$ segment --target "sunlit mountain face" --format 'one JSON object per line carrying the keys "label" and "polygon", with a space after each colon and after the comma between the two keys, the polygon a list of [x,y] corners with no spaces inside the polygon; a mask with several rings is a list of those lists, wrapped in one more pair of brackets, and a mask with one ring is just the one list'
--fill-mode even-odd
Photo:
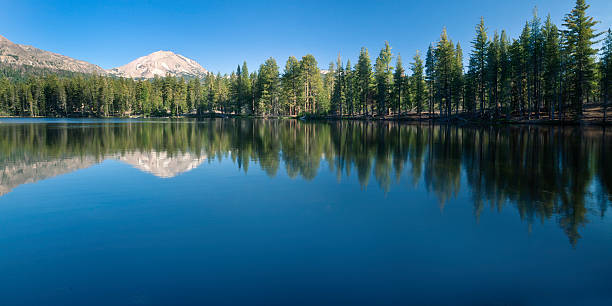
{"label": "sunlit mountain face", "polygon": [[36,48],[32,46],[18,44],[14,43],[0,35],[0,67],[11,67],[15,68],[24,66],[53,71],[64,71],[100,75],[105,75],[108,73],[99,66],[83,61],[59,54]]}
{"label": "sunlit mountain face", "polygon": [[33,183],[96,165],[105,160],[116,160],[160,178],[171,179],[196,168],[208,161],[227,160],[247,174],[251,164],[255,164],[273,179],[281,169],[292,179],[314,180],[322,172],[334,173],[338,183],[355,177],[361,187],[354,192],[367,192],[367,188],[377,188],[389,192],[422,184],[428,193],[434,196],[442,212],[462,191],[470,195],[473,214],[477,220],[486,207],[496,210],[515,208],[522,220],[531,223],[546,220],[558,223],[573,244],[579,242],[581,228],[588,226],[589,218],[604,216],[609,206],[612,183],[612,164],[607,157],[612,151],[612,137],[598,128],[556,127],[532,127],[476,128],[449,126],[407,125],[395,123],[337,122],[312,123],[278,120],[227,120],[106,123],[97,121],[86,123],[43,123],[17,124],[6,122],[0,126],[0,194],[5,194],[23,184]]}

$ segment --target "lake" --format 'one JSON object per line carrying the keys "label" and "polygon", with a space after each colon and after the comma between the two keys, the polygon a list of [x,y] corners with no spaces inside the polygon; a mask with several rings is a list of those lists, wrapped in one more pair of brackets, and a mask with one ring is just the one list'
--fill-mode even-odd
{"label": "lake", "polygon": [[0,119],[0,305],[221,305],[238,304],[261,305],[378,305],[423,304],[538,305],[547,304],[612,305],[612,171],[612,131],[597,127],[556,127],[534,126],[468,127],[387,122],[215,119],[207,120],[106,120]]}

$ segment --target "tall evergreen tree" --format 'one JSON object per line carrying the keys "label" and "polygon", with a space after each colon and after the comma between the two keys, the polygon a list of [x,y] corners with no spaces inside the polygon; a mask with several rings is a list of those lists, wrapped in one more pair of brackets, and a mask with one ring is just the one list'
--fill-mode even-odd
{"label": "tall evergreen tree", "polygon": [[405,73],[402,63],[401,56],[398,54],[396,61],[395,71],[393,78],[393,104],[396,116],[399,117],[401,113],[402,103],[402,99],[405,95],[407,81],[404,75]]}
{"label": "tall evergreen tree", "polygon": [[391,85],[393,77],[391,64],[392,56],[391,49],[388,42],[385,42],[385,47],[380,52],[375,64],[376,97],[377,103],[377,112],[379,116],[387,115],[389,106]]}
{"label": "tall evergreen tree", "polygon": [[535,8],[530,28],[531,32],[529,44],[530,62],[531,71],[530,69],[530,84],[531,92],[530,96],[532,109],[535,113],[536,118],[540,117],[541,100],[542,100],[541,88],[542,72],[544,49],[544,38],[542,32],[542,28],[541,21],[537,14],[537,10]]}
{"label": "tall evergreen tree", "polygon": [[345,79],[345,75],[343,66],[340,55],[338,55],[336,65],[337,69],[334,77],[333,90],[331,102],[331,112],[337,115],[341,116],[343,115],[345,100],[345,85],[346,87]]}
{"label": "tall evergreen tree", "polygon": [[410,85],[412,86],[411,90],[413,91],[414,101],[417,113],[420,117],[422,112],[424,103],[426,102],[427,96],[427,89],[424,76],[424,72],[423,61],[420,56],[418,50],[415,55],[411,64],[411,69],[412,73]]}
{"label": "tall evergreen tree", "polygon": [[252,96],[252,89],[250,77],[246,61],[244,61],[241,70],[241,74],[239,78],[240,88],[239,97],[240,101],[239,105],[240,105],[239,113],[242,113],[244,110],[244,108],[250,109],[251,102]]}
{"label": "tall evergreen tree", "polygon": [[232,91],[232,98],[234,101],[234,113],[239,115],[242,109],[242,95],[243,89],[241,65],[238,65],[236,71],[235,77],[232,77],[233,90]]}
{"label": "tall evergreen tree", "polygon": [[482,16],[480,22],[476,27],[476,38],[472,42],[472,47],[471,60],[473,64],[474,73],[478,81],[477,88],[481,115],[484,114],[486,86],[486,60],[488,44],[487,34],[487,30],[484,23],[484,19]]}
{"label": "tall evergreen tree", "polygon": [[297,115],[301,110],[298,104],[298,97],[300,96],[302,85],[300,79],[301,74],[299,61],[293,56],[288,58],[286,63],[283,75],[281,79],[281,85],[283,93],[284,98],[287,101],[288,111],[290,115]]}
{"label": "tall evergreen tree", "polygon": [[334,63],[330,61],[327,72],[322,75],[322,89],[319,93],[318,103],[317,108],[318,113],[329,113],[331,108],[331,100],[335,83],[336,75],[336,67]]}
{"label": "tall evergreen tree", "polygon": [[573,108],[579,117],[582,115],[582,107],[586,100],[590,85],[594,77],[594,57],[597,51],[593,48],[594,40],[599,34],[595,32],[594,26],[598,23],[593,17],[587,16],[586,11],[590,6],[585,3],[585,0],[576,0],[575,6],[570,13],[565,16],[563,25],[565,26],[564,34],[566,38],[566,47],[568,51],[570,59],[568,68],[571,75],[570,94]]}
{"label": "tall evergreen tree", "polygon": [[543,28],[544,43],[543,70],[543,78],[544,86],[543,91],[545,108],[547,109],[550,117],[554,119],[555,108],[560,98],[559,80],[560,76],[561,61],[559,31],[552,21],[549,14]]}
{"label": "tall evergreen tree", "polygon": [[496,115],[500,114],[499,113],[499,82],[501,70],[500,59],[500,38],[496,30],[494,33],[493,39],[489,41],[487,50],[486,67],[487,73],[487,77],[489,109],[494,110]]}
{"label": "tall evergreen tree", "polygon": [[439,41],[434,52],[436,60],[435,69],[435,81],[438,99],[439,98],[440,112],[444,111],[446,116],[450,118],[451,110],[451,106],[453,77],[455,76],[455,72],[456,60],[454,52],[454,44],[448,38],[446,28],[444,28]]}
{"label": "tall evergreen tree", "polygon": [[303,109],[311,113],[317,112],[317,97],[321,90],[322,85],[320,71],[317,65],[317,62],[313,55],[309,54],[304,56],[300,62],[300,71],[303,88],[302,95],[302,100],[304,104]]}
{"label": "tall evergreen tree", "polygon": [[531,27],[529,22],[526,22],[522,32],[519,38],[521,48],[519,49],[520,53],[518,55],[521,67],[520,68],[520,80],[521,106],[523,115],[526,113],[529,118],[531,116],[532,106],[532,97],[530,76],[532,60],[531,53]]}
{"label": "tall evergreen tree", "polygon": [[279,98],[279,74],[278,67],[274,58],[269,58],[265,63],[260,66],[256,86],[256,109],[255,114],[261,116],[267,116],[272,114],[276,115],[277,114]]}
{"label": "tall evergreen tree", "polygon": [[499,83],[500,88],[499,93],[499,103],[501,108],[505,110],[506,115],[509,116],[510,114],[510,109],[512,93],[512,72],[510,43],[507,36],[506,32],[502,30],[500,37],[498,48],[499,54],[499,64],[500,68]]}
{"label": "tall evergreen tree", "polygon": [[600,89],[602,101],[603,113],[603,121],[606,122],[607,111],[607,107],[610,102],[611,97],[612,93],[612,31],[608,28],[607,34],[603,42],[602,50],[601,54],[600,71],[601,78],[600,83]]}
{"label": "tall evergreen tree", "polygon": [[370,95],[370,89],[372,82],[372,71],[371,62],[367,48],[362,48],[360,52],[359,58],[356,67],[356,84],[358,99],[358,106],[359,112],[363,114],[368,115],[368,107]]}
{"label": "tall evergreen tree", "polygon": [[427,85],[428,99],[428,111],[431,117],[434,113],[434,96],[435,90],[434,92],[435,69],[436,64],[435,61],[434,48],[430,43],[428,50],[426,54],[425,65],[425,77]]}
{"label": "tall evergreen tree", "polygon": [[355,73],[351,66],[350,59],[349,59],[344,70],[345,76],[345,83],[344,87],[346,92],[345,96],[346,102],[347,113],[352,116],[354,113],[355,107],[355,103],[357,98],[356,95]]}

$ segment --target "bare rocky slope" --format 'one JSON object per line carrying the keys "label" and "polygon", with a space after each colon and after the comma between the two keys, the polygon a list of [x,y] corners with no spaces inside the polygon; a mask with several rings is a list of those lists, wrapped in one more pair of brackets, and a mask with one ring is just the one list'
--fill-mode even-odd
{"label": "bare rocky slope", "polygon": [[43,50],[30,46],[17,44],[12,42],[0,35],[0,65],[13,66],[13,67],[24,66],[30,66],[35,68],[62,71],[66,71],[91,74],[107,75],[107,71],[96,65],[59,54]]}
{"label": "bare rocky slope", "polygon": [[29,67],[54,71],[64,71],[91,74],[104,75],[140,79],[149,79],[158,76],[162,77],[166,76],[202,78],[209,72],[195,61],[189,58],[175,53],[171,51],[159,51],[139,58],[123,66],[107,70],[93,64],[55,53],[35,48],[31,46],[18,44],[12,42],[0,35],[0,66],[13,67]]}

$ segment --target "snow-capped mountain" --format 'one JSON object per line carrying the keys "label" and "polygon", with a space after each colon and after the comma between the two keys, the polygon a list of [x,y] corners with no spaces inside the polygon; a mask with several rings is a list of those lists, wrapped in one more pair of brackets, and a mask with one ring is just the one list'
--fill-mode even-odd
{"label": "snow-capped mountain", "polygon": [[109,73],[120,77],[137,78],[152,78],[156,76],[163,77],[167,75],[174,76],[197,77],[202,77],[208,73],[200,64],[193,60],[170,51],[158,51],[145,56],[141,57],[123,66],[108,70]]}
{"label": "snow-capped mountain", "polygon": [[12,42],[0,35],[0,66],[5,65],[11,67],[20,67],[27,66],[42,69],[46,69],[56,71],[67,71],[103,75],[107,74],[105,70],[98,66],[84,61],[77,60],[73,58],[55,53],[39,49],[31,46],[18,44]]}

